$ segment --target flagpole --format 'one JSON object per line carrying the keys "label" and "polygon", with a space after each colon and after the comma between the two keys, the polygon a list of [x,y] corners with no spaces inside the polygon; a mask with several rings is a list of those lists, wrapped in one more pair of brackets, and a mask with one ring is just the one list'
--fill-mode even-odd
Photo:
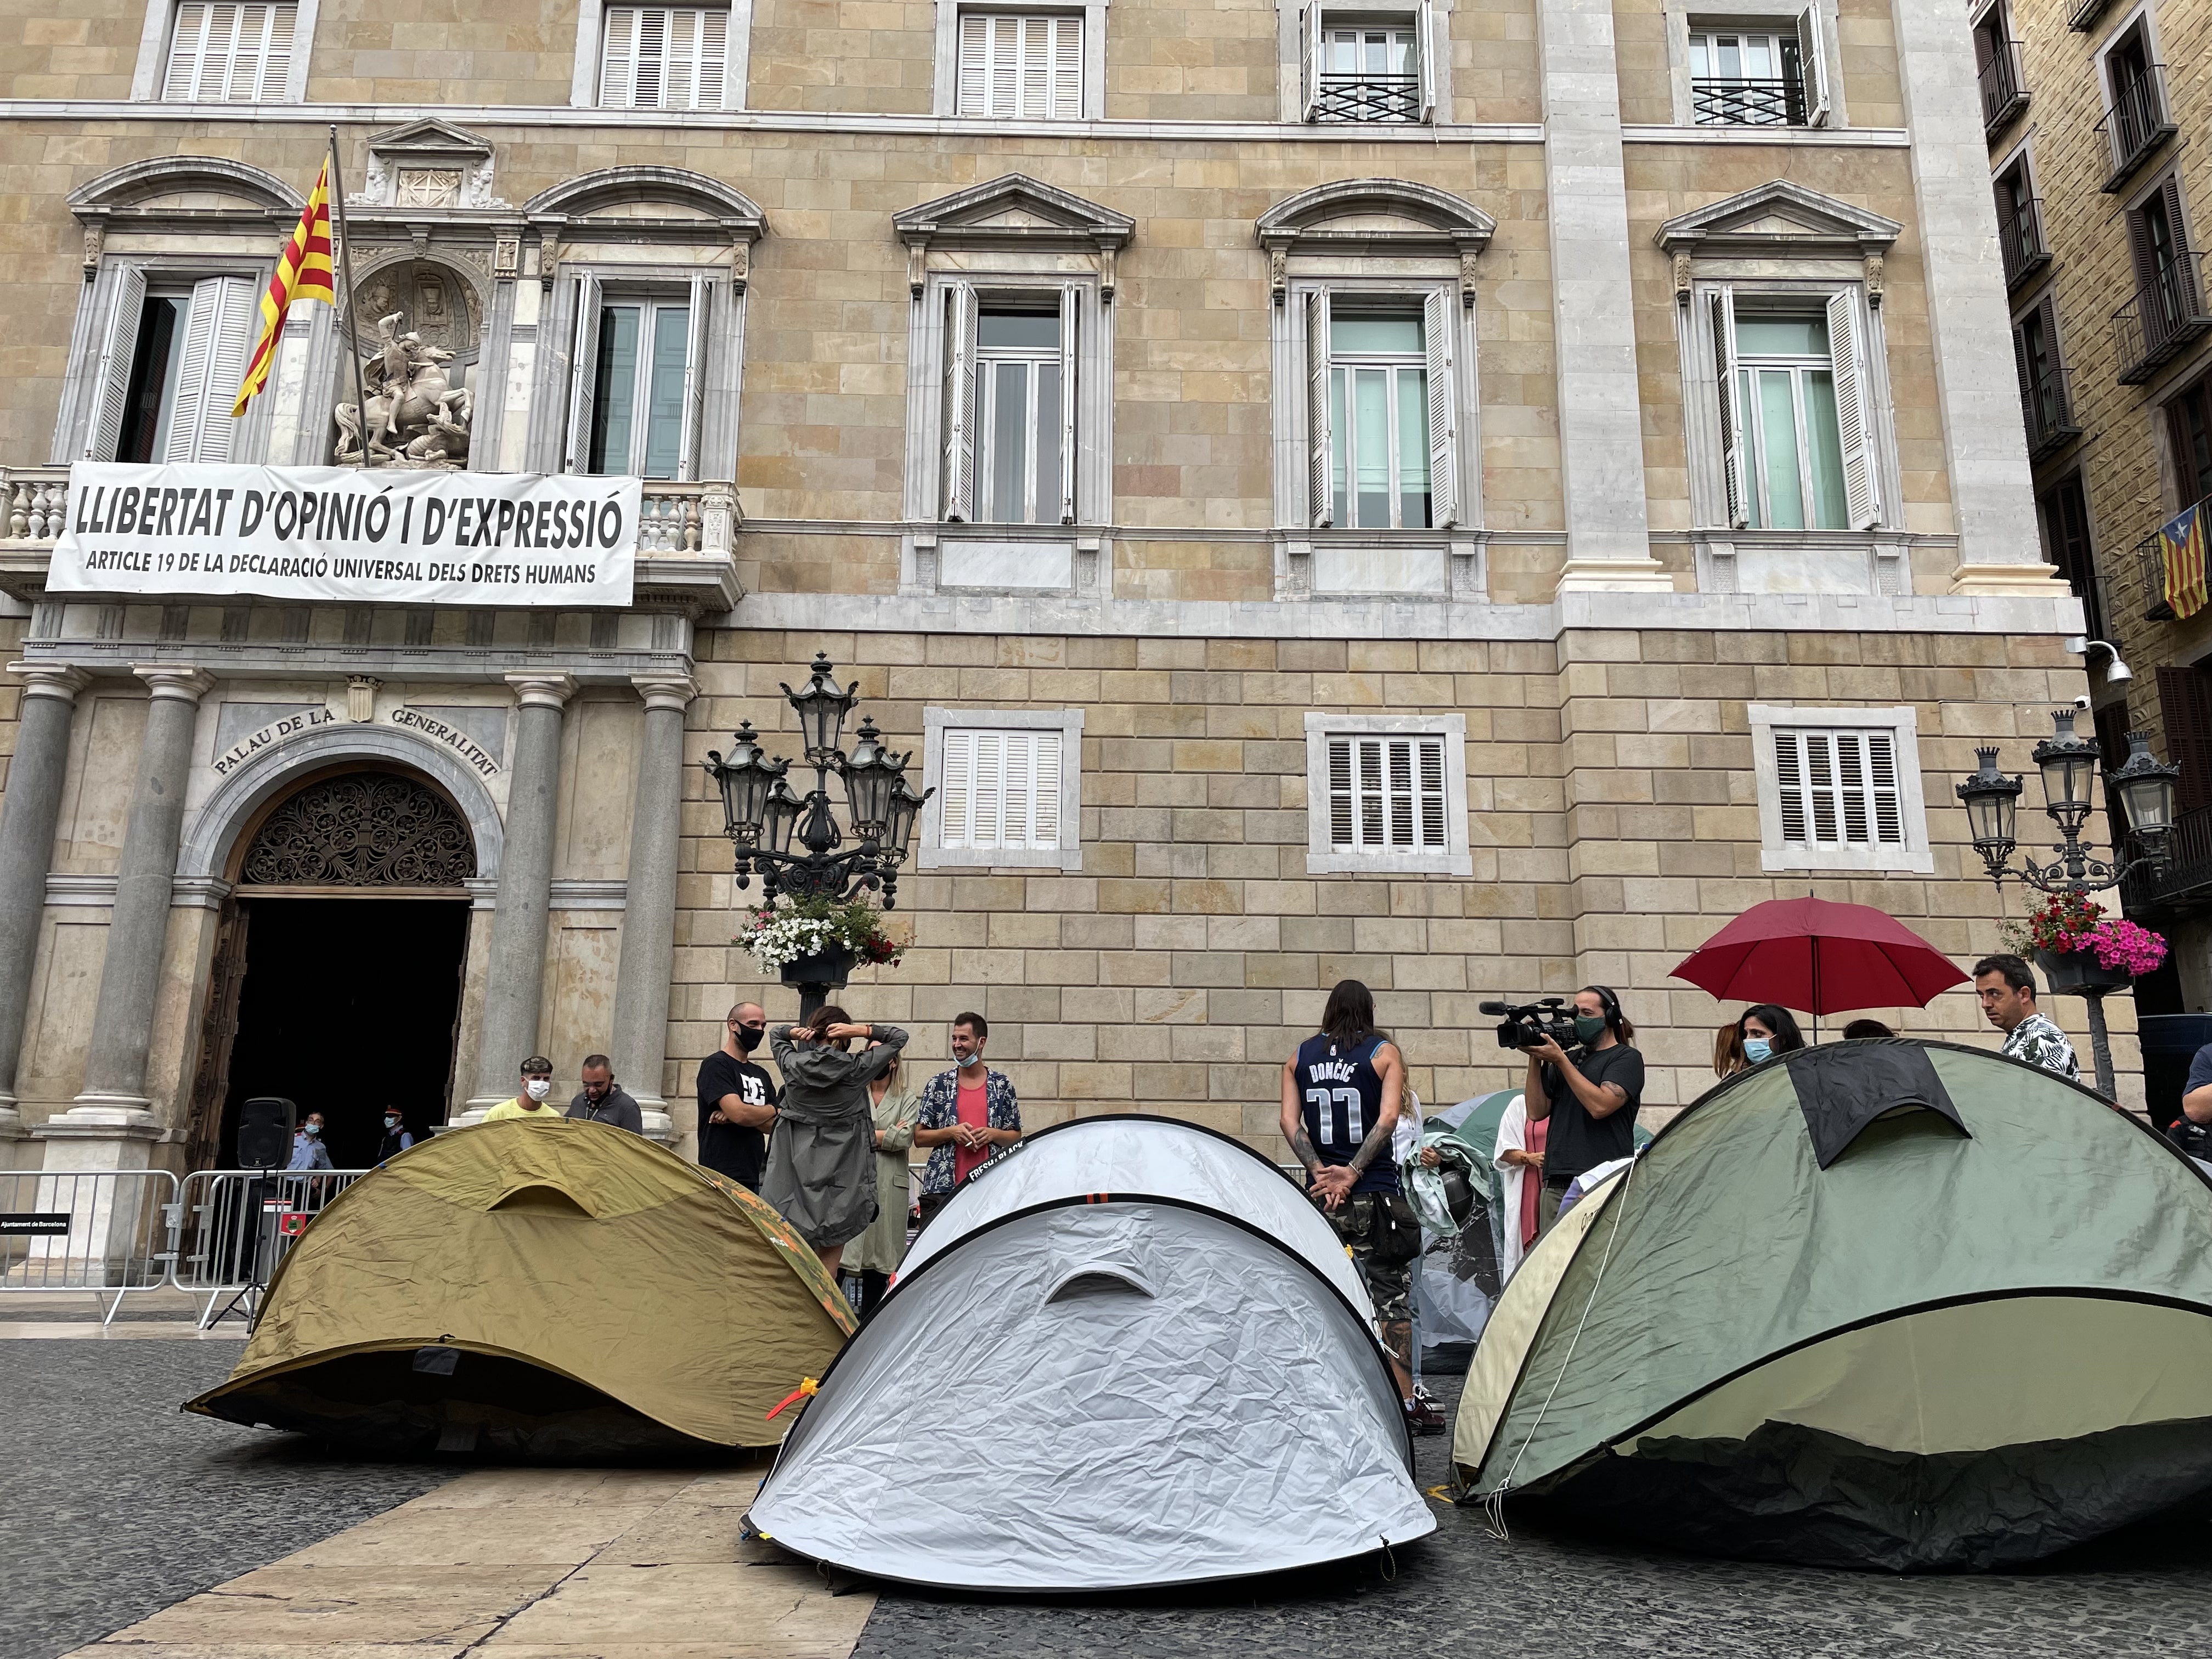
{"label": "flagpole", "polygon": [[344,280],[345,301],[343,333],[348,341],[356,391],[361,450],[358,465],[368,467],[370,431],[362,357],[357,336],[357,313],[350,264],[350,236],[345,217],[345,198],[339,159],[337,137],[334,124],[328,128],[331,191],[340,243],[341,266]]}

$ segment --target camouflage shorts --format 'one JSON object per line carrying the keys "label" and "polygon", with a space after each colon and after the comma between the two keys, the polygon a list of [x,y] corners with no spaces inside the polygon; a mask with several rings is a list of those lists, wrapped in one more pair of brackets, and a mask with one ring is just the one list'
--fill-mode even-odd
{"label": "camouflage shorts", "polygon": [[1401,1194],[1369,1193],[1351,1195],[1335,1210],[1322,1212],[1347,1249],[1376,1307],[1377,1326],[1384,1348],[1403,1364],[1411,1361],[1410,1272],[1419,1249],[1419,1224]]}

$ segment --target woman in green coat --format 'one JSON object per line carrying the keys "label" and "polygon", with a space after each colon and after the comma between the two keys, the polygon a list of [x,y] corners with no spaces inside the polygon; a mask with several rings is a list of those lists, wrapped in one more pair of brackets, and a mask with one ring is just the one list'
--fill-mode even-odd
{"label": "woman in green coat", "polygon": [[870,1084],[876,1153],[877,1218],[866,1231],[847,1247],[842,1265],[845,1273],[858,1274],[861,1287],[856,1311],[866,1316],[888,1291],[890,1279],[905,1253],[909,1215],[909,1156],[920,1109],[920,1097],[903,1087],[902,1065],[895,1060],[889,1070]]}

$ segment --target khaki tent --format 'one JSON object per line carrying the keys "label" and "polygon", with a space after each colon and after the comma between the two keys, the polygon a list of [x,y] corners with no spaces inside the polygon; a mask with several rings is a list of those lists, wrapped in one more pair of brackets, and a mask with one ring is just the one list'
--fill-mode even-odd
{"label": "khaki tent", "polygon": [[451,1132],[423,1142],[352,1185],[317,1217],[283,1262],[243,1357],[230,1378],[186,1409],[399,1452],[475,1448],[544,1456],[775,1444],[793,1418],[766,1413],[807,1377],[822,1376],[856,1322],[811,1249],[760,1200],[634,1134],[595,1121],[506,1121]]}
{"label": "khaki tent", "polygon": [[2212,1501],[2212,1188],[2189,1159],[2081,1085],[1983,1050],[1902,1040],[1831,1044],[1785,1056],[1722,1083],[1668,1125],[1635,1164],[1599,1188],[1540,1242],[1500,1298],[1471,1364],[1453,1446],[1466,1500],[1540,1507],[1705,1553],[1893,1570],[1995,1566],[2028,1561],[2142,1519]]}

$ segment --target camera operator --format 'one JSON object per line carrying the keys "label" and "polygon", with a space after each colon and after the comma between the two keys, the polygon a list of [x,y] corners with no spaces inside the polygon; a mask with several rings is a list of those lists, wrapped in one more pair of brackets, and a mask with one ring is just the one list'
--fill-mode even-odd
{"label": "camera operator", "polygon": [[1588,986],[1574,997],[1577,1048],[1571,1056],[1548,1036],[1528,1048],[1529,1064],[1524,1094],[1529,1119],[1550,1120],[1542,1160],[1542,1193],[1539,1205],[1539,1237],[1552,1229],[1570,1184],[1587,1170],[1632,1154],[1634,1121],[1644,1080],[1644,1057],[1632,1044],[1634,1030],[1609,987]]}

